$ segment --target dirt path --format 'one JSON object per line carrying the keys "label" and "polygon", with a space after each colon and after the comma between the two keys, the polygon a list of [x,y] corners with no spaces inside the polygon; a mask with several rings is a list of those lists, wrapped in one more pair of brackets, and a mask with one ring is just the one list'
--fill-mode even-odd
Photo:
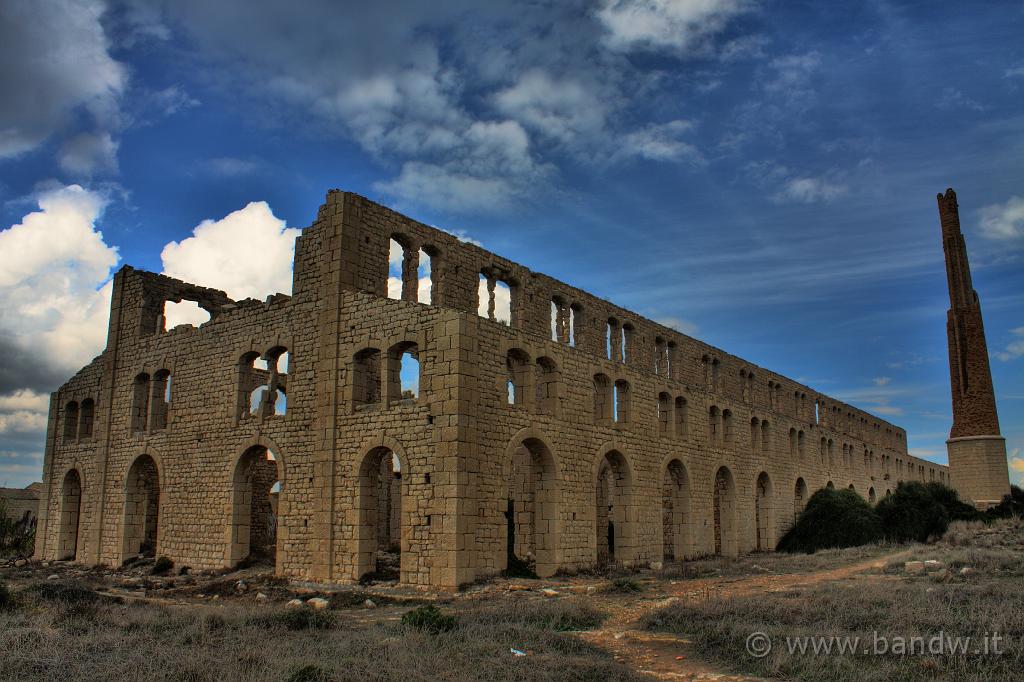
{"label": "dirt path", "polygon": [[[661,595],[654,599],[609,600],[603,607],[611,614],[600,629],[581,633],[581,637],[611,652],[617,660],[628,664],[636,670],[659,679],[691,682],[716,680],[722,682],[760,679],[747,676],[724,673],[707,663],[692,656],[693,647],[687,639],[673,634],[646,631],[640,622],[647,614],[681,600],[706,601],[807,587],[851,578],[872,569],[879,568],[910,554],[908,549],[836,568],[809,573],[796,573],[732,578],[720,577],[678,581],[673,584],[663,584]],[[873,575],[867,579],[886,579],[881,575]]]}

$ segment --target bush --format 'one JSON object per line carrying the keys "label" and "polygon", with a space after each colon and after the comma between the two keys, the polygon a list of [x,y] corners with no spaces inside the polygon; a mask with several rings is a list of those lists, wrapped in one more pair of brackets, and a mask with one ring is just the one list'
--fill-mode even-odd
{"label": "bush", "polygon": [[100,597],[95,591],[78,583],[57,581],[44,581],[34,583],[28,587],[28,592],[43,601],[57,603],[66,605],[75,604],[93,603],[99,601]]}
{"label": "bush", "polygon": [[458,625],[457,617],[441,612],[435,605],[424,605],[411,610],[402,616],[402,624],[434,634],[451,631]]}
{"label": "bush", "polygon": [[528,562],[513,555],[509,557],[507,568],[503,573],[504,577],[511,578],[537,579],[538,577],[533,567]]}
{"label": "bush", "polygon": [[26,522],[10,517],[5,500],[0,499],[0,557],[7,556],[29,556],[34,552],[35,536],[35,528]]}
{"label": "bush", "polygon": [[287,678],[287,682],[327,682],[332,679],[331,674],[326,670],[316,665],[308,664],[297,669]]}
{"label": "bush", "polygon": [[170,572],[174,566],[174,562],[166,556],[159,556],[156,560],[152,569],[152,575],[164,575]]}
{"label": "bush", "polygon": [[333,613],[323,610],[316,610],[305,607],[297,609],[286,609],[270,614],[258,616],[249,621],[254,625],[265,628],[281,628],[294,631],[315,630],[330,630],[336,625],[336,618]]}
{"label": "bush", "polygon": [[989,519],[994,519],[1016,517],[1024,517],[1024,490],[1017,486],[1011,486],[1011,491],[1009,495],[1004,496],[1000,504],[987,510],[986,515]]}
{"label": "bush", "polygon": [[0,581],[0,611],[13,609],[15,605],[15,598],[13,594],[6,584]]}
{"label": "bush", "polygon": [[778,543],[778,550],[792,553],[799,552],[812,553],[821,549],[850,547],[880,541],[884,536],[879,517],[867,502],[854,491],[846,489],[840,490],[825,488],[814,493],[798,519]]}
{"label": "bush", "polygon": [[636,581],[627,577],[620,577],[612,580],[610,588],[611,591],[623,593],[638,593],[642,591],[642,586]]}
{"label": "bush", "polygon": [[894,542],[926,542],[945,533],[952,520],[974,520],[983,516],[971,506],[960,501],[957,492],[949,487],[937,482],[925,483],[911,481],[900,483],[892,494],[882,499],[876,507],[886,538]]}

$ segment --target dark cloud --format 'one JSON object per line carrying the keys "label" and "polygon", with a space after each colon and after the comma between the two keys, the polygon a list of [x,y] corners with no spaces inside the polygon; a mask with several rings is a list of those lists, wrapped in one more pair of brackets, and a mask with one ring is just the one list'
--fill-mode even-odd
{"label": "dark cloud", "polygon": [[8,338],[0,336],[0,395],[11,393],[18,389],[30,389],[36,392],[52,392],[69,378],[66,370],[56,367],[35,350],[26,350]]}

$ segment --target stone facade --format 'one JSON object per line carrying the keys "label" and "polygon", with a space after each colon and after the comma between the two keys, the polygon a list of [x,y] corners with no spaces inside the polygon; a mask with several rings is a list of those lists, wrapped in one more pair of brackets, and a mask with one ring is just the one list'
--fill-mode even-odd
{"label": "stone facade", "polygon": [[[544,575],[607,561],[636,566],[709,554],[769,550],[812,491],[827,485],[852,487],[868,498],[884,495],[902,479],[947,480],[946,468],[907,455],[905,431],[872,415],[351,193],[330,191],[314,222],[296,241],[293,294],[236,302],[213,290],[125,267],[115,277],[107,349],[52,395],[37,555],[113,565],[147,550],[200,570],[236,564],[268,541],[280,575],[343,583],[380,569],[381,549],[400,548],[400,580],[406,584],[451,588],[500,572],[514,556]],[[202,326],[164,330],[163,305],[193,299],[212,316]],[[388,298],[389,252],[403,252],[400,297]],[[429,257],[429,284],[422,278]]]}
{"label": "stone facade", "polygon": [[1006,459],[1005,440],[1001,438],[979,296],[973,287],[965,241],[960,226],[957,197],[951,187],[937,197],[951,306],[947,314],[947,335],[950,367],[953,422],[947,447],[951,469],[956,475],[958,490],[963,498],[983,507],[998,503],[1010,491],[1009,476]]}

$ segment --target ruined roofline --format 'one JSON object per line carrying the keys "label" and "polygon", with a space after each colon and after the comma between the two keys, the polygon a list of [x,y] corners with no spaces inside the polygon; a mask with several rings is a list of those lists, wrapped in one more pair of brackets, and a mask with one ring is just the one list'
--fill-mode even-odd
{"label": "ruined roofline", "polygon": [[[397,218],[393,232],[415,241],[424,241],[415,237],[429,236],[431,244],[442,249],[442,253],[462,252],[472,254],[475,261],[489,263],[491,270],[503,276],[510,285],[521,286],[529,284],[533,287],[550,290],[553,296],[580,303],[589,311],[599,310],[622,322],[628,322],[638,329],[644,328],[649,333],[651,345],[659,337],[678,346],[695,345],[704,353],[753,371],[760,383],[770,380],[787,383],[786,389],[790,395],[796,390],[806,394],[809,400],[819,397],[827,401],[828,405],[841,407],[841,413],[850,412],[901,434],[904,448],[907,442],[905,429],[868,411],[845,402],[781,374],[744,359],[682,332],[666,326],[605,299],[543,273],[537,272],[519,263],[464,240],[445,230],[422,223],[394,209],[357,193],[332,188],[327,194],[325,205],[321,207],[321,215],[328,204],[338,202],[339,196],[347,196],[370,205]],[[627,363],[633,370],[656,376],[652,366],[644,364]],[[539,338],[551,338],[518,326],[515,331]],[[468,314],[476,314],[475,310],[469,311],[440,303],[437,307],[459,310]],[[575,351],[587,353],[601,359],[606,359],[604,355],[592,353],[583,348],[573,347]],[[411,227],[409,235],[403,233],[402,226]],[[699,389],[702,387],[679,380],[688,386]]]}

